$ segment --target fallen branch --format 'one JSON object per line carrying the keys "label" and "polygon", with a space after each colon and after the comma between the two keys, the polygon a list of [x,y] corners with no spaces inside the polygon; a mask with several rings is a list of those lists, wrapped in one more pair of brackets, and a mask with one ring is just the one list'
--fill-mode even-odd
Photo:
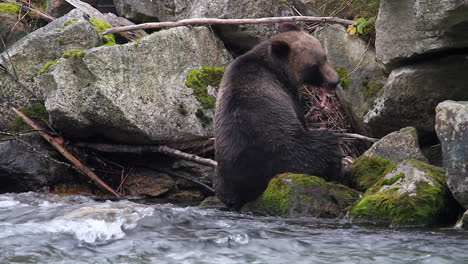
{"label": "fallen branch", "polygon": [[65,148],[63,144],[63,139],[59,137],[52,137],[43,131],[39,125],[38,125],[32,120],[25,115],[25,114],[13,107],[12,110],[17,114],[30,126],[34,129],[39,131],[37,132],[66,158],[72,163],[82,172],[92,179],[96,184],[104,189],[118,198],[122,198],[122,195],[115,191],[104,182],[90,169],[86,166],[69,152]]}
{"label": "fallen branch", "polygon": [[296,21],[313,22],[326,22],[337,23],[347,25],[351,24],[355,21],[333,17],[321,17],[299,16],[290,16],[288,17],[269,17],[263,18],[241,19],[228,19],[208,18],[204,18],[186,19],[178,21],[172,22],[158,22],[146,23],[135,25],[129,26],[115,27],[104,30],[101,34],[106,34],[142,29],[151,29],[173,27],[185,26],[204,25],[227,24],[256,24],[269,23],[292,22]]}
{"label": "fallen branch", "polygon": [[99,151],[113,153],[111,152],[128,153],[137,153],[152,152],[163,153],[175,157],[194,162],[200,164],[212,167],[217,167],[217,162],[213,160],[205,158],[200,157],[196,155],[188,153],[166,146],[140,145],[142,146],[134,145],[115,145],[111,144],[91,143],[85,143],[81,142],[76,144],[76,146],[81,147],[85,147],[93,149]]}
{"label": "fallen branch", "polygon": [[155,170],[177,177],[184,179],[200,186],[201,186],[213,194],[215,193],[215,190],[209,186],[205,184],[190,177],[183,175],[179,173],[173,172],[165,169],[161,169],[159,168]]}
{"label": "fallen branch", "polygon": [[[33,13],[45,20],[50,21],[56,20],[55,19],[55,17],[53,17],[47,14],[43,13],[35,6],[29,2],[25,0],[19,0],[19,1],[24,4],[21,7],[24,11]],[[8,0],[2,0],[4,1],[12,3],[16,3],[14,1]]]}
{"label": "fallen branch", "polygon": [[358,139],[371,142],[376,142],[380,139],[368,137],[361,135],[353,133],[337,133],[337,135],[345,137],[357,138]]}

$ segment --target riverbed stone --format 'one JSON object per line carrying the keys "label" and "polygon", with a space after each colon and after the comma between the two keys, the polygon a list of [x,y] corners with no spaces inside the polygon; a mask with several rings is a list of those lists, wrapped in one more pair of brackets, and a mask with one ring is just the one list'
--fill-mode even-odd
{"label": "riverbed stone", "polygon": [[336,217],[344,215],[344,210],[359,198],[359,192],[343,185],[327,182],[321,178],[304,174],[297,174],[286,173],[275,176],[270,182],[264,193],[254,201],[247,204],[240,210],[244,212],[251,212],[264,215],[269,215],[287,217]]}
{"label": "riverbed stone", "polygon": [[443,162],[448,185],[454,196],[461,205],[468,209],[468,101],[444,101],[437,106],[436,111],[436,131],[442,147]]}
{"label": "riverbed stone", "polygon": [[373,144],[363,155],[371,157],[377,155],[383,158],[390,159],[392,162],[397,163],[410,158],[422,161],[427,163],[428,162],[427,158],[423,155],[421,150],[419,146],[417,130],[413,127],[407,127],[401,129],[398,131],[392,132]]}
{"label": "riverbed stone", "polygon": [[123,45],[105,46],[89,50],[82,56],[72,56],[68,58],[62,58],[46,73],[38,80],[38,84],[45,89],[49,89],[45,103],[53,125],[68,137],[79,139],[99,138],[123,143],[182,142],[203,138],[212,137],[212,119],[216,89],[225,67],[231,58],[221,43],[207,27],[188,28],[180,27],[158,32],[144,38],[139,41]]}
{"label": "riverbed stone", "polygon": [[440,0],[436,1],[428,0],[416,0],[415,6],[416,16],[416,30],[424,31],[443,30],[451,29],[454,30],[462,29],[467,27],[468,19],[468,1],[464,0]]}
{"label": "riverbed stone", "polygon": [[68,183],[77,182],[78,176],[75,171],[71,170],[67,167],[54,162],[44,157],[52,157],[57,158],[60,154],[52,149],[39,135],[31,134],[17,137],[22,141],[14,140],[0,141],[0,193],[11,192],[17,192],[36,191],[40,190],[44,187],[55,185],[61,183]]}
{"label": "riverbed stone", "polygon": [[393,170],[387,172],[383,178],[366,191],[363,197],[353,205],[348,214],[352,221],[359,222],[369,222],[381,224],[402,225],[421,225],[425,226],[451,223],[455,222],[461,209],[457,203],[453,199],[445,181],[443,169],[438,167],[432,166],[413,159],[409,159],[396,165]]}
{"label": "riverbed stone", "polygon": [[364,121],[370,134],[376,137],[382,137],[389,133],[408,126],[412,126],[422,133],[434,133],[435,119],[435,108],[439,102],[446,100],[468,100],[467,86],[468,80],[468,55],[453,55],[441,58],[435,58],[429,61],[399,68],[392,71],[383,89],[382,95],[377,98],[375,106],[364,116]]}
{"label": "riverbed stone", "polygon": [[[407,63],[415,59],[427,58],[432,54],[468,47],[468,38],[466,33],[466,27],[458,32],[443,30],[441,28],[431,31],[427,30],[423,31],[418,31],[417,26],[425,23],[427,19],[422,19],[423,16],[429,19],[439,19],[436,13],[426,13],[427,6],[432,5],[436,10],[438,5],[443,5],[448,1],[443,1],[438,4],[431,4],[439,1],[405,0],[382,0],[380,6],[378,17],[376,23],[376,42],[375,42],[377,58],[383,63],[388,71]],[[459,17],[455,13],[447,16],[450,17]],[[465,10],[461,10],[460,14],[464,14]],[[449,1],[452,2],[463,2],[461,1]],[[460,18],[465,20],[466,16]],[[417,22],[419,17],[420,23]]]}
{"label": "riverbed stone", "polygon": [[364,122],[364,116],[374,105],[374,100],[383,93],[383,88],[387,78],[383,71],[383,66],[375,60],[375,52],[369,43],[356,36],[350,36],[342,25],[330,25],[316,34],[326,52],[329,61],[340,75],[341,81],[336,91],[340,103],[353,123],[353,127],[358,133],[366,134],[366,125]]}

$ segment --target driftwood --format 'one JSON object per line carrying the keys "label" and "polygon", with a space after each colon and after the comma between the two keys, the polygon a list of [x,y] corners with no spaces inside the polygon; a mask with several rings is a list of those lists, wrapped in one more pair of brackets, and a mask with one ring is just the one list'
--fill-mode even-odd
{"label": "driftwood", "polygon": [[[311,22],[324,22],[337,23],[347,25],[351,25],[355,21],[333,17],[321,17],[299,16],[291,16],[287,17],[269,17],[263,18],[241,19],[228,19],[208,18],[204,18],[186,19],[178,21],[172,22],[158,22],[146,23],[135,25],[129,26],[115,27],[103,30],[102,34],[116,33],[120,32],[143,29],[152,29],[172,27],[187,26],[205,25],[226,24],[256,24],[269,23],[292,22],[298,21]],[[70,2],[70,0],[65,1]]]}
{"label": "driftwood", "polygon": [[51,137],[46,133],[42,131],[41,127],[23,113],[15,108],[11,109],[17,114],[30,126],[34,129],[39,131],[37,132],[66,158],[78,168],[82,172],[90,178],[100,187],[101,187],[106,191],[112,194],[118,198],[122,198],[122,195],[115,191],[98,177],[91,169],[86,166],[69,152],[65,148],[63,144],[63,139],[59,137]]}
{"label": "driftwood", "polygon": [[98,151],[111,153],[115,152],[124,153],[139,153],[150,152],[163,153],[175,157],[190,161],[207,166],[213,167],[217,167],[217,162],[213,160],[197,156],[193,154],[188,153],[166,146],[144,145],[118,145],[112,144],[90,143],[85,143],[81,142],[76,144],[76,146],[81,147],[85,147],[93,149]]}
{"label": "driftwood", "polygon": [[[114,14],[110,13],[104,14],[87,3],[83,2],[79,0],[64,0],[76,8],[84,12],[90,16],[96,18],[101,19],[105,21],[114,27],[129,26],[136,25],[128,20],[122,17],[118,17]],[[118,32],[119,35],[131,41],[137,40],[139,38],[148,34],[142,30],[133,32]],[[102,34],[108,34],[107,32]]]}

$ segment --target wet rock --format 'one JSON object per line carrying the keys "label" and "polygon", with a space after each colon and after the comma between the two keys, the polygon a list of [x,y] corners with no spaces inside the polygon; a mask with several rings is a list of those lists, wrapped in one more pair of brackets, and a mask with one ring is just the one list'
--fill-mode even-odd
{"label": "wet rock", "polygon": [[[17,18],[19,17],[9,14],[0,14],[0,34],[4,41],[7,48],[11,47],[13,43],[17,41],[28,34],[31,30],[27,24],[22,21]],[[0,41],[0,52],[3,52],[5,49],[4,45]]]}
{"label": "wet rock", "polygon": [[383,73],[383,66],[375,61],[375,52],[370,44],[361,39],[356,36],[351,36],[346,32],[345,28],[339,25],[331,25],[322,30],[317,33],[316,37],[320,40],[330,62],[335,68],[339,74],[341,79],[340,85],[337,89],[337,95],[341,104],[352,121],[354,127],[358,132],[366,134],[366,126],[364,123],[364,116],[374,105],[374,100],[383,93],[383,88],[386,81],[386,77]]}
{"label": "wet rock", "polygon": [[37,191],[44,187],[54,185],[61,183],[72,183],[79,179],[75,172],[62,165],[56,163],[43,157],[47,157],[60,155],[44,142],[40,136],[32,134],[20,136],[19,139],[30,145],[29,146],[16,140],[0,141],[0,193],[11,192],[16,192]]}
{"label": "wet rock", "polygon": [[439,102],[446,100],[468,100],[468,94],[466,91],[466,85],[468,82],[468,55],[453,55],[442,58],[436,58],[430,61],[403,67],[393,70],[388,79],[383,89],[383,94],[376,100],[376,104],[373,109],[368,112],[364,118],[364,122],[369,130],[374,136],[381,137],[391,132],[407,126],[414,126],[419,132],[426,133],[434,133],[435,108]]}
{"label": "wet rock", "polygon": [[468,209],[468,102],[444,101],[437,106],[436,111],[436,131],[442,146],[443,162],[448,185],[454,196],[461,205]]}
{"label": "wet rock", "polygon": [[160,31],[130,44],[101,47],[89,50],[82,56],[65,58],[61,58],[48,73],[42,75],[38,83],[41,87],[50,89],[45,103],[54,126],[68,137],[83,138],[97,137],[124,143],[145,143],[157,141],[172,142],[180,142],[212,136],[212,118],[216,88],[224,70],[218,67],[225,67],[231,59],[221,42],[217,40],[209,29],[203,27],[185,28],[181,27]]}
{"label": "wet rock", "polygon": [[[84,14],[77,10],[73,10],[72,12],[27,35],[6,51],[0,54],[0,64],[7,68],[9,72],[16,73],[21,82],[25,83],[35,94],[41,97],[43,91],[33,85],[33,79],[38,75],[45,65],[59,58],[67,51],[73,49],[86,49],[101,45],[102,41],[101,37],[90,22],[84,18]],[[25,106],[29,104],[29,99],[34,99],[34,96],[19,85],[14,82],[12,78],[2,71],[0,71],[0,95],[0,111],[2,114],[0,118],[0,127],[5,127],[13,115],[10,108]],[[43,88],[48,91],[48,86]],[[12,64],[15,68],[13,71]]]}
{"label": "wet rock", "polygon": [[466,28],[468,21],[468,2],[463,0],[441,0],[437,1],[425,0],[417,0],[415,4],[416,18],[416,30],[423,31],[445,30],[449,29],[456,30]]}
{"label": "wet rock", "polygon": [[[440,5],[445,5],[450,9],[449,5],[446,5],[448,1],[408,0],[382,0],[380,5],[379,14],[376,23],[376,49],[377,57],[385,66],[389,71],[410,60],[435,53],[461,48],[468,47],[468,36],[462,32],[466,32],[466,27],[458,32],[441,30],[441,28],[431,31],[426,28],[425,31],[418,31],[417,27],[431,20],[430,27],[438,23],[442,23],[453,18],[456,21],[466,19],[466,17],[458,17],[467,11],[464,9],[459,9],[460,13],[456,12],[449,14],[451,10],[446,10],[446,17],[437,17],[438,11],[433,13],[434,9],[438,9]],[[431,12],[428,8],[429,6],[433,8]],[[463,1],[449,1],[454,3]],[[444,12],[441,8],[439,12]],[[427,20],[422,18],[427,16]]]}
{"label": "wet rock", "polygon": [[461,219],[459,221],[457,225],[458,228],[462,228],[468,230],[468,209],[463,215]]}
{"label": "wet rock", "polygon": [[125,184],[125,189],[128,190],[129,194],[133,196],[145,195],[155,197],[165,194],[170,191],[174,189],[175,185],[175,181],[170,177],[166,174],[157,172],[147,169],[138,169],[130,173]]}
{"label": "wet rock", "polygon": [[381,157],[377,155],[371,156],[362,155],[351,164],[350,166],[351,184],[354,189],[361,191],[365,191],[380,180],[385,176],[386,172],[394,167],[394,163],[390,159]]}
{"label": "wet rock", "polygon": [[241,210],[244,212],[252,212],[262,214],[286,217],[296,217],[300,216],[319,217],[335,217],[343,215],[346,208],[359,198],[360,193],[343,185],[328,182],[318,177],[302,174],[294,174],[286,173],[278,175],[272,179],[264,193],[256,200],[245,205]]}
{"label": "wet rock", "polygon": [[397,163],[410,158],[422,161],[427,163],[428,162],[427,158],[423,155],[419,145],[417,132],[414,127],[406,127],[398,131],[390,133],[377,142],[372,145],[363,155],[367,156],[372,157],[377,155],[383,158],[390,159],[392,162]]}
{"label": "wet rock", "polygon": [[226,208],[226,207],[222,201],[216,196],[210,196],[205,199],[200,203],[199,207],[204,208],[209,208],[222,209]]}
{"label": "wet rock", "polygon": [[216,172],[215,173],[215,168],[198,164],[188,161],[183,160],[179,160],[175,162],[170,166],[177,172],[178,171],[182,171],[184,175],[188,175],[189,177],[197,179],[199,181],[209,185],[213,182],[213,179]]}
{"label": "wet rock", "polygon": [[446,185],[444,175],[442,168],[435,167],[416,160],[409,159],[400,163],[369,189],[360,200],[353,205],[348,214],[353,221],[359,222],[363,221],[381,224],[404,225],[424,225],[422,226],[447,224],[454,223],[461,209],[458,204],[454,201]]}

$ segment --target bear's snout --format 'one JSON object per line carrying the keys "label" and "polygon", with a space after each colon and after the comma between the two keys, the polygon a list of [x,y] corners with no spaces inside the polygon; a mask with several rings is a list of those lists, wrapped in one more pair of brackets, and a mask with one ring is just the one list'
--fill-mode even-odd
{"label": "bear's snout", "polygon": [[325,64],[322,68],[322,74],[324,78],[323,79],[323,84],[324,88],[332,89],[336,88],[340,81],[340,78],[336,71],[328,64]]}

